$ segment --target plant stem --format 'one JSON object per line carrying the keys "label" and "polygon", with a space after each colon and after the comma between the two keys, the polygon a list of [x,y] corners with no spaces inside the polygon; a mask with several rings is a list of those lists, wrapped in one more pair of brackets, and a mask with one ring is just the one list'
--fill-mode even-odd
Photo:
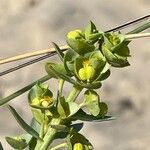
{"label": "plant stem", "polygon": [[59,79],[58,82],[58,86],[59,96],[63,95],[62,94],[63,87],[64,83],[64,80],[63,79]]}
{"label": "plant stem", "polygon": [[[31,57],[45,54],[53,52],[55,52],[55,49],[54,48],[51,48],[47,49],[38,50],[31,52],[19,55],[13,57],[7,58],[0,60],[0,65],[3,64],[15,61],[27,58]],[[61,45],[60,49],[64,50],[68,48],[68,46],[66,45],[62,46]]]}
{"label": "plant stem", "polygon": [[67,147],[67,144],[66,143],[62,143],[62,144],[56,146],[50,149],[51,150],[56,150],[63,147]]}
{"label": "plant stem", "polygon": [[129,32],[126,34],[132,34],[139,33],[149,28],[150,28],[150,22],[148,22],[144,24]]}
{"label": "plant stem", "polygon": [[82,90],[84,88],[77,86],[74,85],[72,90],[69,94],[66,100],[67,102],[71,102],[75,101],[79,94]]}
{"label": "plant stem", "polygon": [[139,33],[137,34],[129,34],[125,35],[125,38],[128,39],[132,39],[146,37],[150,37],[150,33]]}
{"label": "plant stem", "polygon": [[[43,143],[42,141],[41,144],[36,146],[35,149],[36,150],[47,150],[49,146],[52,142],[57,131],[57,130],[53,128],[50,126],[49,127],[46,134],[45,135],[43,139]],[[59,125],[61,122],[61,120],[57,118],[52,118],[52,119],[50,123],[54,125]]]}

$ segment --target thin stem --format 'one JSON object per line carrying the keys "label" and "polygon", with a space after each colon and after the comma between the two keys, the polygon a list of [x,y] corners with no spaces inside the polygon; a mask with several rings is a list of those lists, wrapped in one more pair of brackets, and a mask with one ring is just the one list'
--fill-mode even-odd
{"label": "thin stem", "polygon": [[124,37],[127,39],[133,39],[137,38],[150,37],[150,33],[140,33],[136,34],[128,34]]}
{"label": "thin stem", "polygon": [[[15,61],[27,58],[40,55],[51,53],[56,51],[55,50],[54,48],[50,48],[48,49],[38,50],[31,52],[27,53],[12,57],[8,58],[7,58],[0,60],[0,65],[3,64]],[[60,49],[65,50],[69,48],[66,44],[65,46],[61,46]]]}
{"label": "thin stem", "polygon": [[68,147],[66,143],[62,143],[62,144],[56,146],[50,149],[51,150],[55,150],[60,149],[58,148]]}
{"label": "thin stem", "polygon": [[1,72],[0,71],[0,76],[2,76],[9,73],[13,72],[20,69],[30,65],[41,61],[52,56],[56,54],[57,53],[52,52],[54,53],[50,53],[46,55],[33,59],[24,63],[18,65],[14,67],[12,67],[8,69]]}
{"label": "thin stem", "polygon": [[59,79],[58,82],[58,86],[59,96],[63,95],[62,94],[63,87],[64,83],[64,80],[63,79]]}
{"label": "thin stem", "polygon": [[82,90],[84,88],[77,86],[74,85],[72,90],[69,94],[66,100],[67,102],[71,102],[75,101],[79,94]]}
{"label": "thin stem", "polygon": [[117,27],[111,29],[105,32],[109,32],[114,31],[112,32],[117,31],[118,31],[128,27],[130,26],[138,23],[149,19],[150,17],[150,15],[147,15],[145,16],[132,21],[126,23]]}
{"label": "thin stem", "polygon": [[131,31],[126,34],[132,34],[139,33],[149,28],[150,28],[150,22],[146,22],[148,23],[145,23],[142,25]]}

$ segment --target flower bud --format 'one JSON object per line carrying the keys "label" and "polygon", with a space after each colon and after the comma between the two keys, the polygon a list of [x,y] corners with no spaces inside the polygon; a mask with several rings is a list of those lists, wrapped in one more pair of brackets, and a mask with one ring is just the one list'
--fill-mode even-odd
{"label": "flower bud", "polygon": [[84,39],[84,33],[80,30],[73,30],[75,31],[71,31],[67,34],[67,38],[70,39]]}
{"label": "flower bud", "polygon": [[84,145],[83,145],[80,143],[75,143],[73,147],[73,150],[84,150]]}
{"label": "flower bud", "polygon": [[38,98],[34,98],[32,101],[32,105],[39,106],[40,106],[41,103],[39,99]]}
{"label": "flower bud", "polygon": [[67,42],[70,47],[79,54],[83,55],[83,54],[93,51],[95,48],[96,47],[92,44],[88,43],[88,41],[86,41],[84,33],[80,30],[73,30],[75,31],[70,31],[67,35]]}

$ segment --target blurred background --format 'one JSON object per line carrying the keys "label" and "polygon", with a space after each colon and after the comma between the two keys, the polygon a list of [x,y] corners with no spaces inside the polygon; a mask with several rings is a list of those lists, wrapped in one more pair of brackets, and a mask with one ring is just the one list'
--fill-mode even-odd
{"label": "blurred background", "polygon": [[[27,52],[31,50],[50,48],[52,40],[58,44],[65,44],[65,34],[72,29],[83,28],[88,21],[91,20],[96,24],[98,28],[105,30],[109,29],[126,22],[148,14],[150,9],[150,0],[128,0],[124,1],[118,0],[113,1],[109,0],[75,0],[77,1],[66,0],[0,0],[0,58],[3,58]],[[142,39],[136,39],[130,44],[131,54],[130,62],[131,66],[123,69],[113,69],[110,78],[104,81],[102,90],[99,91],[103,100],[108,103],[109,109],[109,113],[118,119],[114,121],[101,123],[85,123],[85,127],[82,131],[82,133],[88,136],[91,143],[93,143],[95,150],[149,150],[150,144],[150,66],[150,41],[147,37]],[[44,65],[47,60],[41,62],[4,76],[0,77],[0,98],[4,97],[45,75]],[[0,140],[4,146],[4,150],[12,150],[4,140],[4,136],[19,134],[23,132],[6,107],[6,106],[0,107]],[[18,97],[10,103],[12,105],[19,111],[26,121],[30,123],[31,113],[27,105],[27,92],[21,96]],[[12,66],[25,62],[21,61],[10,64],[0,66],[0,72]],[[57,81],[50,81],[49,83],[52,90],[55,92]],[[52,61],[56,61],[57,57],[47,59]]]}

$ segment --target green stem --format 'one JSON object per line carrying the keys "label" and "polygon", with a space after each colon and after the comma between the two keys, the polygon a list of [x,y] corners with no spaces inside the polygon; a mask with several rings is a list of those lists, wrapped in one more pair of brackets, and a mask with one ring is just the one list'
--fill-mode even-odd
{"label": "green stem", "polygon": [[63,87],[64,83],[64,80],[63,79],[59,79],[58,82],[58,86],[59,96],[63,95],[62,94]]}
{"label": "green stem", "polygon": [[60,149],[58,148],[68,147],[66,143],[62,143],[62,144],[56,146],[50,149],[51,150],[55,150]]}
{"label": "green stem", "polygon": [[[46,134],[45,135],[43,139],[43,142],[41,142],[40,147],[38,144],[35,148],[35,150],[47,150],[49,146],[52,142],[56,133],[57,133],[57,130],[53,128],[52,129],[49,125],[49,127]],[[61,122],[61,120],[57,118],[53,118],[50,123],[51,124],[55,125],[59,125]]]}
{"label": "green stem", "polygon": [[71,102],[75,101],[79,94],[82,90],[84,88],[77,86],[74,85],[72,90],[69,94],[66,100],[67,102]]}
{"label": "green stem", "polygon": [[150,22],[148,22],[144,24],[129,32],[126,34],[132,34],[139,33],[149,28],[150,28]]}

